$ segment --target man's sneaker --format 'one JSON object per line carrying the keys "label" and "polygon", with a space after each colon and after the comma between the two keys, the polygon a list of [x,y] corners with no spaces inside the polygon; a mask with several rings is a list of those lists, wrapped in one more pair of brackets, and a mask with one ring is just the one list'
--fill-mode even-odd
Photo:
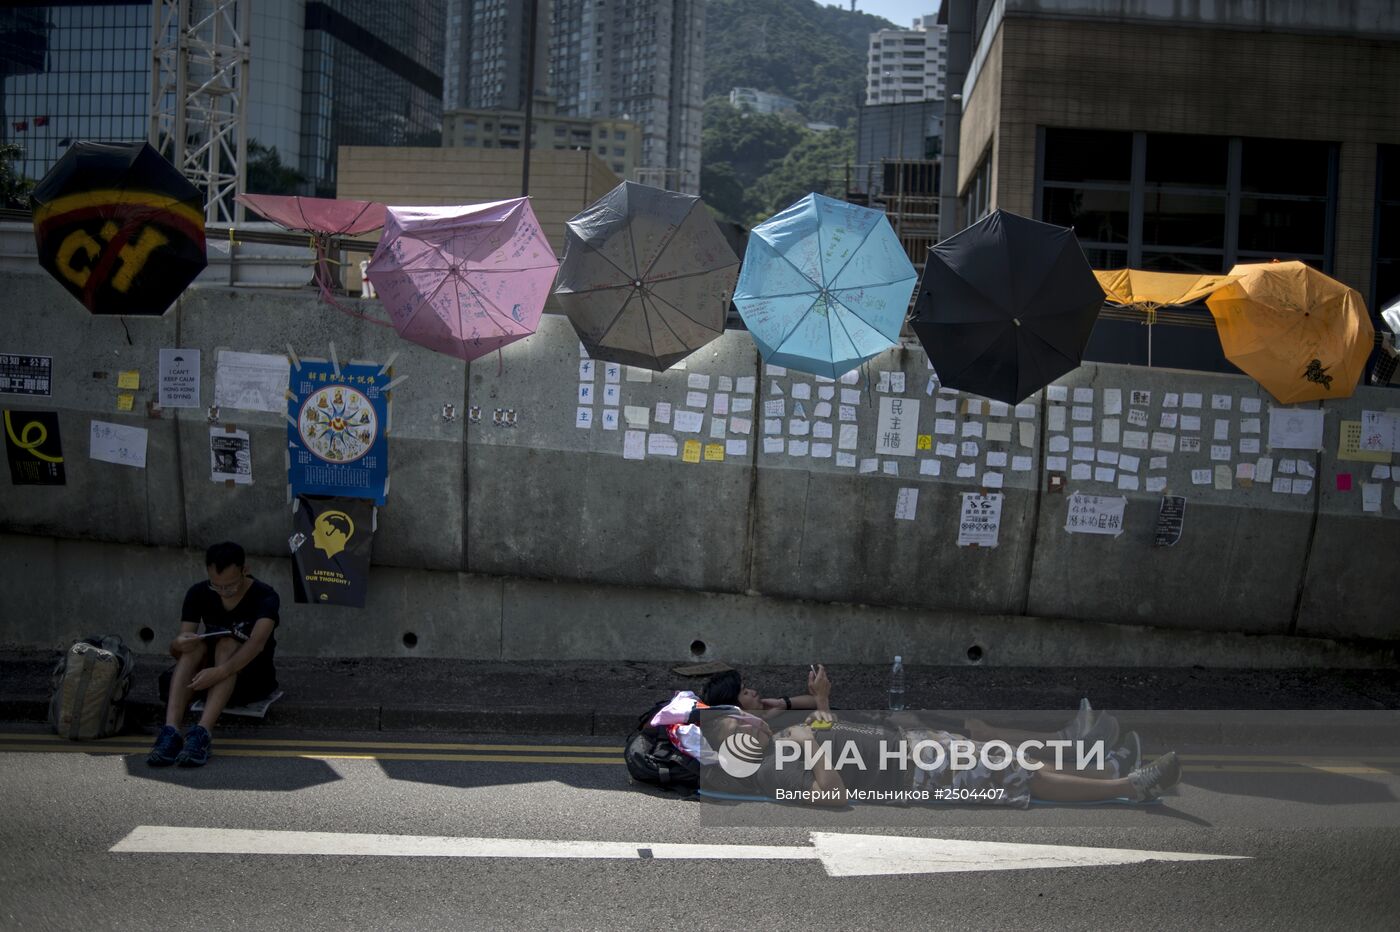
{"label": "man's sneaker", "polygon": [[1075,717],[1059,731],[1058,736],[1063,739],[1074,739],[1079,737],[1088,730],[1092,721],[1092,715],[1093,711],[1088,698],[1084,697],[1081,701]]}
{"label": "man's sneaker", "polygon": [[159,733],[152,749],[145,760],[149,766],[158,767],[168,766],[175,763],[182,750],[184,742],[179,733],[178,729],[173,726],[165,725]]}
{"label": "man's sneaker", "polygon": [[1158,798],[1162,792],[1178,783],[1181,777],[1181,766],[1175,751],[1171,751],[1155,760],[1150,764],[1133,771],[1127,776],[1136,801],[1146,801]]}
{"label": "man's sneaker", "polygon": [[1123,745],[1109,754],[1108,759],[1116,764],[1115,777],[1125,777],[1139,766],[1142,757],[1140,739],[1136,732],[1130,731],[1122,737]]}
{"label": "man's sneaker", "polygon": [[203,766],[209,759],[212,746],[212,739],[207,729],[199,725],[194,725],[186,733],[184,747],[176,759],[176,763],[182,767],[192,767]]}

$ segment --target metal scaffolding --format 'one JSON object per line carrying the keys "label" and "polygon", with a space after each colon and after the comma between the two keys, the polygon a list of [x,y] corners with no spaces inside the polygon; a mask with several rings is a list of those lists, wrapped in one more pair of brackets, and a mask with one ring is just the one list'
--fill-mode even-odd
{"label": "metal scaffolding", "polygon": [[153,0],[153,50],[149,142],[205,194],[207,224],[230,223],[242,220],[243,208],[234,198],[244,190],[247,137],[246,109],[250,53],[249,32],[252,0]]}

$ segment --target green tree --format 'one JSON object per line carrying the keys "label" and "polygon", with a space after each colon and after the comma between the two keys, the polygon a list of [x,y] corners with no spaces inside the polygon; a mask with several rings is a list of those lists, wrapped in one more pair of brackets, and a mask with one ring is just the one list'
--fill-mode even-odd
{"label": "green tree", "polygon": [[276,147],[268,147],[250,139],[247,145],[247,162],[245,188],[248,193],[280,195],[296,195],[306,180],[303,174],[291,166],[283,164]]}
{"label": "green tree", "polygon": [[29,194],[34,186],[33,181],[25,177],[14,168],[12,162],[23,157],[24,151],[20,145],[12,143],[0,143],[0,208],[25,210],[30,208]]}
{"label": "green tree", "polygon": [[737,110],[722,99],[716,98],[706,103],[702,136],[702,157],[701,192],[708,205],[728,219],[742,224],[758,206],[751,199],[751,192],[761,179],[787,156],[809,131],[780,117]]}
{"label": "green tree", "polygon": [[869,34],[894,25],[883,18],[809,0],[708,0],[706,7],[706,96],[727,95],[732,86],[748,86],[796,99],[806,119],[843,126],[853,119],[865,88]]}
{"label": "green tree", "polygon": [[755,185],[750,196],[755,211],[750,218],[752,225],[761,222],[807,194],[815,192],[837,197],[843,196],[845,166],[855,161],[855,133],[849,128],[821,132],[807,131],[803,139]]}

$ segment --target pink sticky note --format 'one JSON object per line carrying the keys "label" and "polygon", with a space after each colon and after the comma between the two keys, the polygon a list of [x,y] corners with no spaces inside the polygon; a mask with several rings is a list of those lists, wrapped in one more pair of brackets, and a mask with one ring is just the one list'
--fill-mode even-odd
{"label": "pink sticky note", "polygon": [[1352,475],[1349,473],[1341,473],[1336,475],[1336,489],[1341,492],[1346,492],[1352,490]]}

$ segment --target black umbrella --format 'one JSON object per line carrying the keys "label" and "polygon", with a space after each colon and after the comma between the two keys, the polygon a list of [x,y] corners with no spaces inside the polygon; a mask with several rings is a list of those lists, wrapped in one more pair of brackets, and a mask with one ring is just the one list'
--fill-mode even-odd
{"label": "black umbrella", "polygon": [[200,192],[148,144],[79,142],[69,149],[32,191],[34,227],[40,263],[94,314],[160,316],[206,266],[203,202]]}
{"label": "black umbrella", "polygon": [[1059,376],[1077,367],[1105,296],[1070,228],[1035,221],[998,209],[979,222],[935,246],[928,256],[911,324],[944,385],[1015,405]]}

